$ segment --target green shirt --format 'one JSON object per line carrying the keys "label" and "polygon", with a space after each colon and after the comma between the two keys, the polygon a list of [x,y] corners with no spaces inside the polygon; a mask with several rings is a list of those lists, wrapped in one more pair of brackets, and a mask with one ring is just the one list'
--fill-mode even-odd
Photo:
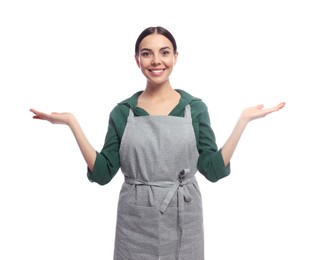
{"label": "green shirt", "polygon": [[[221,152],[221,149],[218,149],[214,133],[210,125],[210,120],[207,106],[201,99],[197,98],[182,90],[176,89],[180,94],[181,98],[177,106],[170,112],[169,116],[176,116],[183,117],[185,106],[189,104],[191,107],[192,122],[196,140],[197,148],[199,155],[197,166],[198,171],[204,175],[209,181],[214,182],[230,174],[230,163],[225,167]],[[137,107],[137,100],[142,91],[137,92],[129,98],[117,104],[110,113],[108,129],[103,147],[100,153],[96,151],[96,158],[94,167],[92,173],[88,167],[87,176],[91,182],[95,182],[101,185],[104,185],[111,181],[120,168],[120,159],[119,150],[123,134],[126,126],[129,109],[132,109],[135,116],[148,116],[149,114],[141,108]]]}

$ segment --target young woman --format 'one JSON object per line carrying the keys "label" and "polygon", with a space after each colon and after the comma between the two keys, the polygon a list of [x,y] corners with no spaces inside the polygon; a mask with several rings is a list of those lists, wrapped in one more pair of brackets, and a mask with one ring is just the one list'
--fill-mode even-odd
{"label": "young woman", "polygon": [[87,175],[90,181],[103,185],[107,184],[120,169],[124,175],[124,182],[121,189],[119,200],[115,241],[114,260],[145,260],[157,259],[165,260],[188,259],[204,260],[203,220],[201,195],[195,175],[198,170],[210,181],[215,182],[230,174],[230,161],[239,140],[248,123],[252,120],[263,117],[284,107],[284,102],[265,110],[262,105],[247,108],[243,111],[226,143],[218,149],[210,122],[206,104],[201,100],[180,89],[174,89],[169,82],[169,77],[177,61],[178,55],[176,41],[170,32],[162,27],[151,27],[144,30],[137,39],[135,47],[135,60],[146,79],[146,88],[117,104],[110,114],[109,125],[104,145],[100,153],[91,146],[73,114],[69,113],[44,113],[31,108],[34,114],[33,118],[45,120],[55,124],[65,124],[70,127],[88,166]]}

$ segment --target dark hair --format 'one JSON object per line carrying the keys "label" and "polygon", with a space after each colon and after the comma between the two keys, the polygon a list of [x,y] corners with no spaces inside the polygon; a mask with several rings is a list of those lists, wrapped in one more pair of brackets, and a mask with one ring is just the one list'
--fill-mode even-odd
{"label": "dark hair", "polygon": [[139,36],[136,41],[135,48],[135,53],[138,57],[139,53],[139,46],[142,40],[147,36],[153,34],[159,34],[164,36],[169,39],[173,46],[174,55],[177,51],[177,45],[175,39],[171,33],[166,29],[160,26],[156,26],[158,27],[149,27],[144,30]]}

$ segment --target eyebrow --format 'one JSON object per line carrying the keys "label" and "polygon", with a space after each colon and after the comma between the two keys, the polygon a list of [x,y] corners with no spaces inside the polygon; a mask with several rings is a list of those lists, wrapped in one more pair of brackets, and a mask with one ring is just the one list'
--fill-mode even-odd
{"label": "eyebrow", "polygon": [[[151,51],[153,50],[146,48],[144,48],[140,50],[140,52],[145,51]],[[159,50],[161,51],[166,49],[170,49],[170,47],[166,46],[168,47],[164,47]]]}

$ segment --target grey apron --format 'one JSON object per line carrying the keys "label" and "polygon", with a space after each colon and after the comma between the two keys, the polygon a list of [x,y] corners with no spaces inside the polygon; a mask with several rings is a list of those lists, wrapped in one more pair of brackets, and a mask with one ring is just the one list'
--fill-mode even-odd
{"label": "grey apron", "polygon": [[115,242],[114,260],[204,260],[203,222],[201,196],[195,176],[197,169],[198,154],[191,116],[190,105],[185,108],[185,117],[167,116],[143,116],[135,117],[131,109],[130,110],[126,127],[122,138],[120,150],[121,169],[125,177],[119,196]]}

